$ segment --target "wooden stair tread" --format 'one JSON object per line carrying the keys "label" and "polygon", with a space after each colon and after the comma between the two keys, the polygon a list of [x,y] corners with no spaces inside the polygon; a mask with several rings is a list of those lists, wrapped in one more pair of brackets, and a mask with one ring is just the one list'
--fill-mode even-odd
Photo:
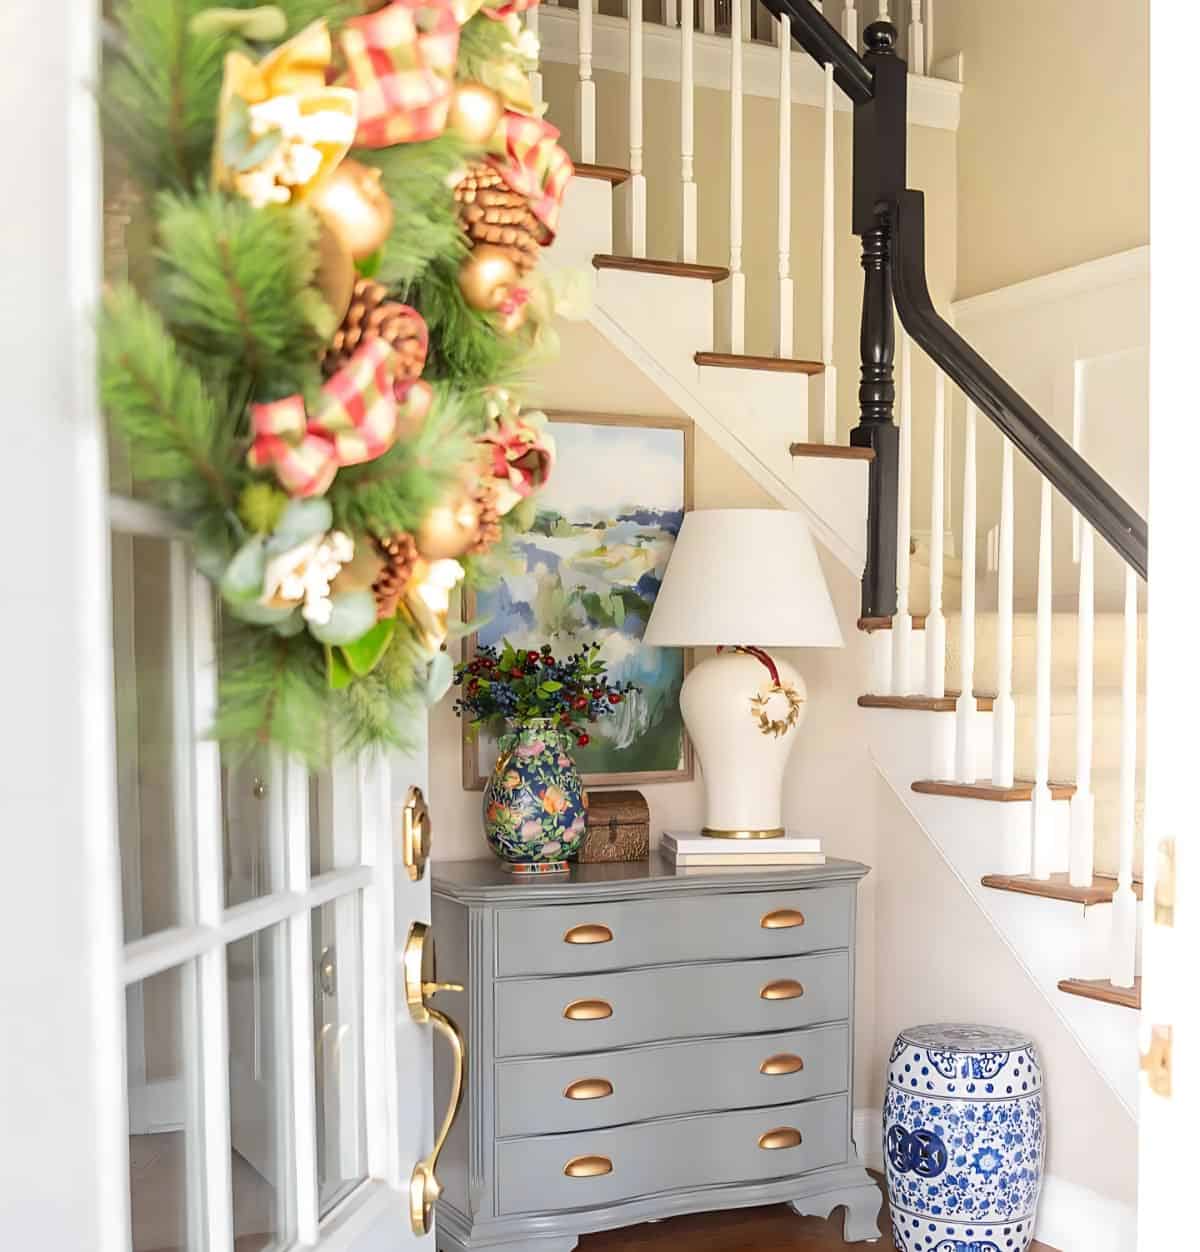
{"label": "wooden stair tread", "polygon": [[575,174],[579,177],[609,182],[613,186],[621,185],[629,179],[631,172],[625,168],[608,165],[589,163],[574,163]]}
{"label": "wooden stair tread", "polygon": [[[987,875],[982,878],[982,885],[989,888],[1089,906],[1099,904],[1110,903],[1117,887],[1117,878],[1104,875],[1096,875],[1090,885],[1081,887],[1072,885],[1067,873],[1055,873],[1046,880],[1037,879],[1030,876]],[[1136,879],[1133,884],[1135,893],[1140,900],[1142,894],[1142,883]]]}
{"label": "wooden stair tread", "polygon": [[[959,692],[947,691],[943,697],[934,697],[922,695],[901,696],[865,694],[859,697],[857,703],[862,708],[894,709],[916,711],[954,712]],[[976,693],[977,709],[982,712],[992,712],[995,696]]]}
{"label": "wooden stair tread", "polygon": [[[912,791],[923,794],[975,799],[993,802],[1014,802],[1031,801],[1035,783],[1025,780],[1016,780],[1012,787],[1001,787],[985,781],[973,783],[961,783],[937,780],[919,780],[912,783]],[[1052,800],[1069,800],[1076,792],[1075,784],[1050,782],[1049,787]]]}
{"label": "wooden stair tread", "polygon": [[694,354],[695,364],[703,366],[730,368],[738,368],[762,371],[815,375],[823,373],[825,369],[823,362],[799,359],[705,351],[699,351]]}
{"label": "wooden stair tread", "polygon": [[832,444],[796,442],[790,445],[789,449],[791,457],[821,457],[835,459],[859,460],[869,462],[875,459],[875,449]]}
{"label": "wooden stair tread", "polygon": [[729,270],[725,268],[678,261],[620,256],[609,254],[596,254],[592,260],[595,268],[638,272],[697,279],[715,283],[729,277]]}
{"label": "wooden stair tread", "polygon": [[1059,990],[1066,993],[1118,1006],[1137,1010],[1141,1009],[1141,990],[1142,978],[1137,976],[1134,988],[1123,988],[1114,986],[1110,981],[1103,979],[1063,979],[1058,984]]}
{"label": "wooden stair tread", "polygon": [[[889,617],[860,617],[857,622],[857,629],[869,633],[880,630],[893,630],[893,619]],[[924,630],[926,626],[926,614],[912,615],[912,628],[918,630]]]}

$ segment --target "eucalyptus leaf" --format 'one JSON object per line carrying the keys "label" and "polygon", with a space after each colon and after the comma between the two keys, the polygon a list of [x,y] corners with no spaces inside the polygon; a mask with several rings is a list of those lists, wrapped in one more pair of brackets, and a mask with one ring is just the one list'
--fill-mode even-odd
{"label": "eucalyptus leaf", "polygon": [[257,601],[263,591],[266,563],[265,543],[262,536],[255,536],[245,543],[234,555],[226,567],[220,581],[221,595],[231,606],[248,601]]}
{"label": "eucalyptus leaf", "polygon": [[328,622],[323,624],[309,622],[309,631],[318,641],[331,645],[345,645],[354,643],[373,628],[376,618],[377,607],[374,594],[367,590],[345,593],[331,597],[332,613]]}
{"label": "eucalyptus leaf", "polygon": [[282,637],[289,638],[299,634],[304,630],[306,623],[298,606],[294,606],[290,616],[275,626],[276,633]]}
{"label": "eucalyptus leaf", "polygon": [[227,600],[227,608],[230,615],[246,623],[253,625],[278,627],[298,615],[295,605],[284,606],[266,605],[257,600]]}
{"label": "eucalyptus leaf", "polygon": [[284,510],[266,548],[267,556],[276,556],[288,551],[314,536],[323,534],[329,530],[332,524],[332,508],[324,497],[291,501]]}
{"label": "eucalyptus leaf", "polygon": [[439,650],[430,661],[424,691],[425,702],[430,706],[435,705],[445,696],[453,682],[454,666],[447,652]]}

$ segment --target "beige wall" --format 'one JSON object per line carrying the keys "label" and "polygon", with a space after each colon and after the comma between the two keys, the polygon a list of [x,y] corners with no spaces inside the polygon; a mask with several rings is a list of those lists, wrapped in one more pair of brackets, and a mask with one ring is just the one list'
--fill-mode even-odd
{"label": "beige wall", "polygon": [[1149,0],[954,0],[936,6],[937,56],[960,50],[965,54],[965,82],[959,138],[959,184],[958,297],[969,296],[1148,243]]}

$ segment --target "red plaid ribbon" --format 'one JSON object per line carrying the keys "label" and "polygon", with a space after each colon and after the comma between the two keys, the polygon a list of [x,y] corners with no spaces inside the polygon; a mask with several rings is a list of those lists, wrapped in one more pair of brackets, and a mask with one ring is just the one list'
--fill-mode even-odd
{"label": "red plaid ribbon", "polygon": [[359,119],[356,141],[359,146],[377,148],[432,139],[444,131],[450,103],[459,41],[459,26],[452,0],[395,0],[379,11],[347,21],[340,38],[347,65],[346,83],[358,93]]}
{"label": "red plaid ribbon", "polygon": [[488,160],[512,190],[526,196],[532,210],[544,228],[548,243],[557,231],[559,216],[566,188],[575,171],[568,155],[558,143],[560,132],[545,120],[509,110],[506,114],[492,142],[493,154]]}
{"label": "red plaid ribbon", "polygon": [[255,469],[273,468],[282,486],[295,497],[319,496],[329,489],[339,467],[357,464],[377,458],[392,446],[400,419],[427,411],[432,393],[427,383],[396,378],[394,349],[384,340],[375,337],[366,343],[321,389],[322,402],[316,415],[310,419],[300,394],[252,407],[251,424],[255,438],[246,460]]}

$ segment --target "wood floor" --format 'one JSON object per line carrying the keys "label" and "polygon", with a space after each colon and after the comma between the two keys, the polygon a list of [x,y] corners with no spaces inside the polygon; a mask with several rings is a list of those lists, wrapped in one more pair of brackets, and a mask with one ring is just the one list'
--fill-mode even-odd
{"label": "wood floor", "polygon": [[[885,1208],[880,1213],[880,1225],[887,1233],[875,1244],[845,1244],[841,1238],[842,1211],[838,1209],[830,1220],[796,1216],[785,1205],[689,1216],[584,1237],[579,1241],[578,1252],[747,1252],[830,1252],[850,1248],[865,1252],[895,1252]],[[1033,1243],[1029,1252],[1055,1252],[1046,1245]]]}

